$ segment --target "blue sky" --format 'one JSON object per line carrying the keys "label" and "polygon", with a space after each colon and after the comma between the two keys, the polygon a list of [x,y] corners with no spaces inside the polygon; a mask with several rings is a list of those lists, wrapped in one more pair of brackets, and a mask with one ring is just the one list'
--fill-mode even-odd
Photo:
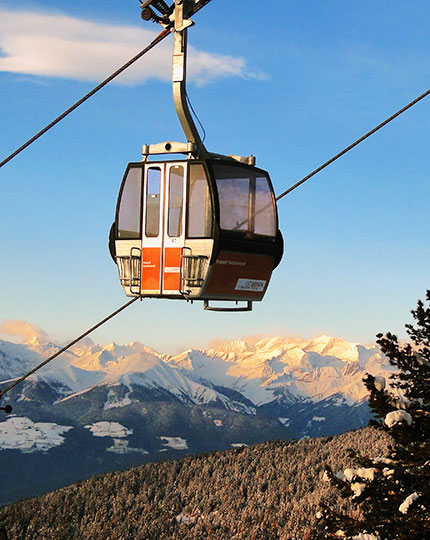
{"label": "blue sky", "polygon": [[[195,17],[196,25],[190,31],[189,95],[207,133],[206,146],[214,152],[257,155],[257,164],[269,171],[278,194],[429,87],[429,3],[398,0],[331,0],[278,0],[266,8],[255,1],[214,0]],[[151,300],[135,304],[92,336],[98,342],[139,340],[163,353],[208,344],[212,339],[274,334],[310,337],[323,332],[357,342],[372,342],[377,332],[390,330],[401,335],[410,310],[430,286],[428,144],[428,119],[430,103],[428,98],[278,203],[286,250],[283,261],[274,274],[266,298],[248,314],[204,313],[200,304]],[[139,161],[141,144],[184,139],[171,100],[170,59],[170,38],[122,78],[107,87],[0,170],[2,264],[0,268],[0,324],[19,319],[41,328],[56,342],[75,337],[126,301],[107,249],[107,235],[113,218],[118,188],[128,161]],[[1,160],[142,48],[159,29],[140,20],[139,2],[102,1],[62,3],[40,0],[16,9],[16,2],[3,0],[0,9]],[[5,332],[0,337],[16,339]]]}

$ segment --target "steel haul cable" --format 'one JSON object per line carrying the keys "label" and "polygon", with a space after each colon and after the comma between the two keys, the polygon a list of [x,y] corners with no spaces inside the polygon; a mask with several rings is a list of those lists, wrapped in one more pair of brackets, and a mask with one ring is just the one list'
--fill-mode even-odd
{"label": "steel haul cable", "polygon": [[[2,161],[0,163],[0,168],[6,164],[58,123],[110,82],[129,67],[153,48],[170,34],[171,26],[169,26],[162,31],[149,45],[108,77],[59,116],[36,134],[20,147]],[[208,4],[212,0],[201,0],[195,4],[194,8],[189,14],[190,17],[195,14]]]}
{"label": "steel haul cable", "polygon": [[58,123],[110,82],[134,63],[169,35],[169,30],[165,29],[144,49],[131,59],[98,85],[45,127],[36,134],[20,147],[7,157],[0,163],[0,168],[6,164]]}
{"label": "steel haul cable", "polygon": [[337,154],[299,181],[276,197],[276,202],[288,194],[336,160],[359,144],[407,110],[430,94],[430,89],[429,89],[398,111],[385,120]]}
{"label": "steel haul cable", "polygon": [[115,316],[128,307],[133,303],[141,297],[136,297],[134,298],[106,317],[101,321],[79,336],[55,353],[27,373],[23,376],[16,380],[0,392],[0,399],[10,390],[22,382],[34,373],[39,370],[61,354],[71,348],[75,344],[108,321]]}
{"label": "steel haul cable", "polygon": [[[429,89],[392,115],[365,134],[327,161],[296,183],[276,197],[275,200],[278,201],[298,187],[322,170],[342,156],[379,130],[407,110],[430,94],[430,89]],[[271,206],[271,204],[266,205],[257,211],[256,215],[261,214],[265,210]],[[247,223],[247,219],[235,226],[235,230],[237,230],[242,226]]]}

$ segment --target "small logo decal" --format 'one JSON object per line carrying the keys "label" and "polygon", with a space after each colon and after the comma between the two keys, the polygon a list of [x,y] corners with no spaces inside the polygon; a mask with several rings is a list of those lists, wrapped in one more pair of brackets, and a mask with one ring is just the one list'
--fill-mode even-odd
{"label": "small logo decal", "polygon": [[235,290],[249,291],[256,292],[263,292],[267,282],[266,280],[258,280],[239,278],[236,284]]}
{"label": "small logo decal", "polygon": [[180,268],[178,267],[165,267],[164,270],[165,273],[178,273],[180,272]]}

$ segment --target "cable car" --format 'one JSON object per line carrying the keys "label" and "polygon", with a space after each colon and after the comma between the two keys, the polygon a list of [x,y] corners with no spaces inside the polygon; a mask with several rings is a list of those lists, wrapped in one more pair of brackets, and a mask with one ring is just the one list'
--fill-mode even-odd
{"label": "cable car", "polygon": [[[173,82],[174,103],[188,143],[168,142],[142,146],[143,161],[128,164],[119,192],[115,220],[110,233],[110,252],[118,267],[120,282],[127,296],[196,300],[203,300],[205,309],[220,311],[248,311],[252,309],[252,302],[262,300],[274,269],[280,262],[283,252],[283,239],[279,230],[276,202],[269,174],[255,166],[255,157],[225,156],[211,153],[206,150],[189,111],[185,87],[186,75],[186,32],[191,23],[187,17],[192,12],[194,0],[164,8],[162,4],[148,1],[142,4],[143,9],[160,10],[160,15],[153,15],[164,25],[172,24],[174,29]],[[216,307],[209,302],[214,301],[236,302],[235,307]],[[153,155],[169,155],[169,158],[150,160]],[[186,158],[178,159],[177,154],[185,154]]]}

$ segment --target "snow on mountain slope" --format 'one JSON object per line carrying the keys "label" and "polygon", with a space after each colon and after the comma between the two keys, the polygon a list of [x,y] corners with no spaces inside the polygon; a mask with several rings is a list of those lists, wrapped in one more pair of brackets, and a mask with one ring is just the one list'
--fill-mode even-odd
{"label": "snow on mountain slope", "polygon": [[387,375],[392,369],[377,347],[366,347],[327,336],[322,336],[308,341],[284,338],[272,338],[260,340],[254,344],[235,341],[217,350],[191,350],[173,357],[166,358],[167,363],[178,367],[185,373],[189,373],[196,380],[210,380],[216,384],[233,388],[258,405],[269,403],[281,395],[287,400],[322,400],[336,394],[342,394],[348,403],[360,402],[368,395],[361,378],[367,370],[376,375]]}
{"label": "snow on mountain slope", "polygon": [[[128,393],[119,398],[111,393],[105,408],[125,406],[130,403],[129,395],[135,385],[168,391],[181,401],[197,404],[218,403],[229,409],[245,411],[247,405],[223,393],[222,388],[233,389],[257,406],[281,400],[293,403],[300,401],[320,401],[339,394],[349,405],[365,400],[367,392],[362,382],[364,372],[386,376],[393,370],[377,347],[367,347],[324,335],[310,340],[277,337],[254,340],[236,340],[208,350],[189,350],[175,356],[161,355],[138,341],[123,345],[111,343],[105,346],[96,345],[90,338],[85,340],[41,370],[33,379],[56,385],[66,399],[76,394],[101,385],[112,387],[122,384],[128,389]],[[57,349],[54,344],[35,339],[22,346],[0,341],[0,375],[3,380],[20,375]],[[253,413],[252,407],[248,407],[247,413]]]}
{"label": "snow on mountain slope", "polygon": [[[248,414],[255,414],[255,409],[233,399],[212,388],[194,380],[178,369],[165,363],[155,351],[138,342],[122,345],[111,343],[103,347],[94,344],[90,339],[68,354],[55,360],[30,377],[30,381],[43,381],[55,389],[60,401],[66,401],[76,396],[101,386],[113,387],[123,385],[127,388],[127,393],[120,398],[113,392],[109,391],[105,409],[127,406],[132,402],[129,397],[135,386],[142,386],[151,389],[161,389],[170,393],[182,402],[206,405],[210,403],[218,403],[230,410],[238,411]],[[26,345],[18,346],[16,354],[36,348],[40,353],[33,353],[35,364],[44,359],[38,355],[56,348],[51,345],[33,341]]]}
{"label": "snow on mountain slope", "polygon": [[54,386],[59,394],[65,396],[93,386],[105,379],[105,374],[101,371],[90,371],[79,368],[73,365],[63,365],[57,366],[49,365],[43,368],[36,374],[31,376],[31,380],[44,381],[49,385]]}
{"label": "snow on mountain slope", "polygon": [[0,380],[6,380],[21,376],[37,365],[37,364],[43,360],[38,353],[31,350],[27,346],[8,342],[0,340]]}
{"label": "snow on mountain slope", "polygon": [[335,357],[347,362],[354,362],[358,361],[358,352],[356,344],[350,343],[338,338],[335,338],[325,335],[319,337],[311,340],[302,348],[306,351],[317,353],[322,356],[330,356]]}
{"label": "snow on mountain slope", "polygon": [[72,429],[72,426],[64,426],[53,423],[33,423],[30,419],[23,417],[10,417],[5,421],[0,423],[0,450],[9,450],[18,449],[25,453],[31,453],[39,451],[45,452],[54,447],[63,444],[65,439],[61,435]]}
{"label": "snow on mountain slope", "polygon": [[231,409],[243,408],[241,404],[234,403],[224,395],[213,389],[195,381],[187,376],[182,372],[170,366],[158,358],[149,353],[137,353],[127,357],[123,358],[115,365],[109,365],[105,372],[109,386],[122,383],[131,389],[134,385],[138,385],[153,389],[161,388],[167,390],[181,401],[185,402],[189,401],[195,404],[208,404],[212,402],[221,402],[226,408]]}
{"label": "snow on mountain slope", "polygon": [[[28,341],[23,344],[28,347],[28,348],[37,353],[43,358],[47,358],[58,352],[61,348],[61,346],[45,340],[35,337],[33,337]],[[64,357],[69,358],[74,355],[70,350],[63,353]]]}
{"label": "snow on mountain slope", "polygon": [[[224,342],[207,350],[189,350],[175,356],[160,354],[140,343],[98,345],[88,338],[57,358],[6,395],[3,404],[13,405],[13,416],[0,417],[0,455],[13,458],[14,468],[4,458],[2,476],[7,479],[0,487],[0,503],[59,487],[63,481],[71,482],[103,470],[121,469],[165,458],[173,458],[179,453],[208,452],[270,440],[333,435],[366,425],[371,416],[362,379],[366,371],[387,377],[392,369],[377,347],[368,347],[325,336],[310,340],[278,337]],[[0,341],[0,383],[4,388],[6,379],[20,376],[60,349],[56,344],[34,339],[22,346]],[[22,468],[24,478],[30,478],[34,464],[45,473],[35,481],[35,491],[29,492],[29,482],[16,485],[16,469]],[[59,481],[57,470],[66,471],[68,477]]]}
{"label": "snow on mountain slope", "polygon": [[[0,340],[0,381],[16,378],[23,375],[41,363],[47,358],[58,351],[60,347],[49,342],[43,342],[34,338],[28,342],[23,344],[10,343]],[[74,353],[66,352],[61,355],[51,363],[42,368],[37,374],[32,376],[30,380],[43,381],[50,385],[55,386],[57,393],[65,395],[73,391],[77,391],[100,382],[105,374],[95,371],[84,370],[71,364],[75,357]]]}
{"label": "snow on mountain slope", "polygon": [[90,339],[86,345],[82,344],[78,344],[71,350],[75,353],[75,357],[72,362],[75,366],[88,370],[101,370],[121,364],[124,365],[124,360],[134,355],[140,354],[144,357],[160,356],[156,352],[143,344],[138,342],[134,342],[124,345],[119,345],[113,342],[110,343],[105,346],[95,345]]}

